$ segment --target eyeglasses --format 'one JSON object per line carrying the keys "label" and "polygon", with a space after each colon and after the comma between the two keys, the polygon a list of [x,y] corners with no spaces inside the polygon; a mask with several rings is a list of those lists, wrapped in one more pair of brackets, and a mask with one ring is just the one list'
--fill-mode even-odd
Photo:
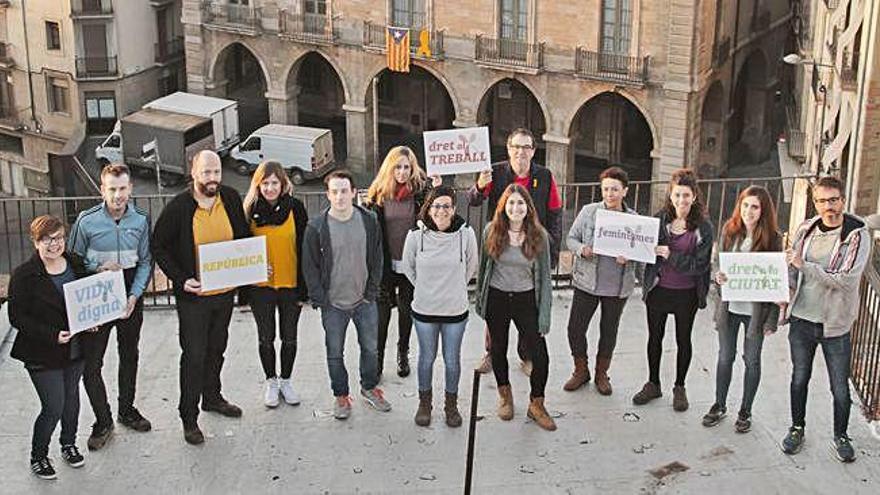
{"label": "eyeglasses", "polygon": [[829,198],[814,198],[813,200],[816,205],[823,205],[827,204],[832,206],[838,203],[841,199],[841,197],[833,197]]}
{"label": "eyeglasses", "polygon": [[508,144],[508,148],[515,150],[529,150],[534,149],[534,145],[524,145],[512,144]]}
{"label": "eyeglasses", "polygon": [[433,204],[429,207],[434,210],[451,210],[455,207],[451,204]]}
{"label": "eyeglasses", "polygon": [[63,235],[58,236],[44,237],[38,241],[41,245],[46,246],[50,246],[54,244],[60,245],[64,243],[65,239]]}

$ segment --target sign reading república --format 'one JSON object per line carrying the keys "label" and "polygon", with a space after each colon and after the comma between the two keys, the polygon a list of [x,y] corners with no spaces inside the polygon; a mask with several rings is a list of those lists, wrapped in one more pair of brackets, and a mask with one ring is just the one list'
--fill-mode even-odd
{"label": "sign reading rep\u00fablica", "polygon": [[615,257],[622,256],[630,260],[654,264],[656,260],[655,248],[658,242],[659,230],[659,219],[655,217],[650,217],[602,209],[598,209],[596,213],[592,252],[597,254]]}
{"label": "sign reading rep\u00fablica", "polygon": [[203,291],[210,291],[260,283],[268,280],[267,256],[265,236],[260,236],[243,239],[200,245],[198,249],[200,282]]}
{"label": "sign reading rep\u00fablica", "polygon": [[780,302],[789,302],[788,271],[784,252],[736,253],[719,252],[720,271],[726,275],[727,280],[721,287],[721,296],[723,301]]}
{"label": "sign reading rep\u00fablica", "polygon": [[125,315],[127,303],[127,295],[122,271],[114,271],[108,270],[64,284],[63,288],[69,329],[72,335],[120,318]]}

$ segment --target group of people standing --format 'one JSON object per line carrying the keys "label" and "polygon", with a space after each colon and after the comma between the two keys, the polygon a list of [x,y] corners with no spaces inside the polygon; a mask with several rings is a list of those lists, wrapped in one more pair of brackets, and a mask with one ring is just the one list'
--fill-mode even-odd
{"label": "group of people standing", "polygon": [[[478,370],[495,373],[499,418],[510,421],[515,415],[507,355],[510,323],[517,327],[519,359],[531,383],[526,415],[545,431],[557,428],[544,403],[549,367],[546,338],[551,327],[551,274],[560,250],[562,201],[551,171],[533,162],[535,142],[529,130],[514,129],[507,141],[508,160],[481,174],[467,195],[470,206],[488,201],[489,218],[477,247],[477,233],[457,211],[457,193],[437,176],[427,177],[411,148],[400,146],[390,149],[362,205],[356,204],[357,190],[350,172],[336,169],[324,178],[329,207],[310,219],[281,164],[270,160],[258,166],[243,202],[238,192],[222,184],[221,158],[210,150],[196,154],[191,167],[192,186],[169,201],[150,232],[150,217],[131,202],[130,172],[124,164],[110,164],[101,173],[102,204],[80,213],[67,241],[65,225],[48,214],[30,224],[36,255],[15,270],[10,283],[10,321],[18,330],[11,356],[24,362],[42,405],[32,436],[31,469],[40,479],[57,477],[48,455],[50,439],[59,421],[62,459],[73,468],[85,462],[76,445],[80,379],[84,384],[96,419],[87,443],[89,450],[100,450],[112,437],[114,423],[101,373],[111,328],[116,328],[119,359],[117,422],[136,431],[150,431],[151,424],[134,405],[143,302],[155,261],[173,284],[181,348],[179,413],[186,443],[205,442],[197,420],[201,410],[239,418],[243,410],[223,397],[221,375],[235,295],[250,305],[256,325],[258,355],[265,378],[263,401],[266,407],[301,403],[292,378],[297,349],[297,327],[304,304],[320,309],[335,418],[348,419],[353,406],[343,352],[348,324],[354,322],[359,348],[360,395],[365,403],[381,413],[392,409],[380,385],[392,309],[398,309],[397,375],[409,376],[411,329],[415,327],[418,344],[416,425],[427,426],[432,422],[434,364],[442,344],[445,424],[454,428],[463,424],[458,404],[462,344],[470,312],[468,285],[476,277],[475,311],[486,323],[486,353]],[[715,402],[702,421],[706,427],[718,425],[724,417],[740,327],[743,331],[746,377],[735,431],[748,432],[760,375],[761,345],[783,320],[790,320],[792,426],[782,445],[785,453],[796,454],[804,443],[805,406],[814,350],[822,345],[834,394],[834,451],[843,462],[856,457],[848,437],[850,328],[857,310],[844,302],[854,295],[871,246],[864,221],[843,212],[843,184],[831,177],[819,179],[811,192],[818,215],[799,228],[788,253],[793,295],[791,303],[721,303],[716,291],[728,278],[717,267],[717,251],[758,252],[783,250],[773,202],[766,190],[756,185],[743,190],[713,254],[714,236],[694,173],[683,168],[672,175],[662,210],[655,264],[593,253],[596,211],[604,209],[636,214],[625,202],[629,184],[626,172],[613,166],[599,176],[602,200],[582,207],[565,240],[574,257],[572,273],[574,292],[567,332],[575,368],[562,388],[574,392],[593,379],[601,395],[613,394],[609,374],[623,307],[639,284],[647,310],[648,380],[631,401],[640,406],[661,397],[660,360],[667,317],[674,314],[677,349],[673,409],[688,410],[685,382],[693,351],[691,341],[696,312],[714,298],[719,343]],[[203,291],[198,275],[199,245],[265,235],[269,280],[253,286]],[[74,335],[68,330],[62,285],[103,270],[122,270],[128,296],[125,318]],[[600,334],[593,375],[589,365],[586,332],[593,315],[601,307]],[[280,371],[275,347],[280,339]]]}

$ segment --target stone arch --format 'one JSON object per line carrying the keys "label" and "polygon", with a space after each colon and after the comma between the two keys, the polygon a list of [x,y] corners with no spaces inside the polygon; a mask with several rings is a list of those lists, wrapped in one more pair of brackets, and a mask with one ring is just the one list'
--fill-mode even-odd
{"label": "stone arch", "polygon": [[273,82],[265,64],[256,51],[245,42],[237,40],[227,44],[216,53],[209,67],[208,80],[212,85],[206,88],[206,94],[238,101],[239,128],[242,139],[258,128],[270,122],[270,110],[267,95],[272,89]]}
{"label": "stone arch", "polygon": [[[486,97],[493,88],[501,82],[505,80],[512,80],[524,86],[531,94],[539,106],[542,118],[544,119],[545,124],[549,129],[550,116],[551,114],[547,105],[546,101],[539,97],[540,92],[526,79],[513,76],[498,75],[492,79],[485,87],[485,89],[481,92],[476,115],[479,116]],[[536,136],[539,140],[542,136]]]}
{"label": "stone arch", "polygon": [[700,174],[707,177],[714,177],[719,176],[723,169],[725,153],[724,139],[725,125],[724,87],[721,81],[716,80],[706,92],[702,102],[700,128],[700,141],[698,151],[698,169]]}
{"label": "stone arch", "polygon": [[314,53],[321,57],[334,70],[343,90],[344,97],[346,102],[350,101],[351,95],[350,84],[347,78],[347,74],[342,69],[339,63],[332,57],[319,48],[315,48],[304,51],[301,55],[294,59],[287,65],[283,69],[281,73],[284,74],[283,83],[283,88],[289,87],[290,82],[290,78],[294,76],[294,72],[299,69],[301,63],[309,54]]}
{"label": "stone arch", "polygon": [[[415,67],[428,73],[441,83],[451,101],[454,113],[454,118],[458,118],[460,114],[461,104],[460,99],[454,86],[444,74],[436,69],[425,64],[420,63],[415,59],[411,59],[410,65],[411,69]],[[372,67],[368,72],[369,76],[365,81],[364,86],[364,101],[368,101],[371,96],[371,87],[373,78],[379,76],[387,70],[387,63],[383,57],[381,62]]]}
{"label": "stone arch", "polygon": [[[618,88],[614,93],[628,100],[641,114],[650,129],[651,135],[655,150],[659,148],[661,136],[648,109],[643,105],[641,101],[628,91]],[[575,124],[575,119],[584,105],[597,96],[601,94],[611,92],[606,90],[601,90],[592,93],[585,97],[578,106],[574,107],[573,111],[568,115],[563,128],[567,130],[569,137],[572,132],[572,128]]]}
{"label": "stone arch", "polygon": [[221,49],[217,50],[209,63],[207,77],[208,81],[216,82],[216,69],[221,58],[227,55],[229,49],[235,45],[240,45],[248,51],[256,60],[261,70],[268,89],[273,89],[271,74],[265,62],[257,50],[244,40],[234,40],[224,45]]}
{"label": "stone arch", "polygon": [[727,154],[731,166],[744,163],[756,163],[768,158],[771,140],[768,135],[772,92],[768,88],[769,75],[767,57],[762,49],[756,48],[744,59],[733,84],[734,89],[728,105],[730,113],[728,128]]}
{"label": "stone arch", "polygon": [[549,126],[548,118],[549,114],[546,103],[539,98],[531,85],[519,78],[507,77],[498,77],[485,89],[480,98],[476,116],[477,124],[489,126],[490,142],[493,159],[506,159],[506,137],[515,127],[527,127],[534,134],[536,149],[534,160],[539,163],[545,163],[546,148],[542,138]]}

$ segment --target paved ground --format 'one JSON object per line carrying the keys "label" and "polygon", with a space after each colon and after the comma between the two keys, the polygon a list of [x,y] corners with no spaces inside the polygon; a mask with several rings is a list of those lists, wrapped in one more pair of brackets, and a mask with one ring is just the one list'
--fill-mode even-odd
{"label": "paved ground", "polygon": [[[88,454],[85,468],[74,471],[58,461],[59,481],[39,481],[29,474],[27,462],[31,426],[39,405],[22,365],[5,357],[0,367],[0,448],[5,461],[0,467],[4,493],[460,493],[463,483],[467,428],[448,429],[442,421],[442,409],[437,401],[431,428],[419,428],[411,421],[417,405],[415,375],[402,380],[392,373],[382,384],[395,409],[389,414],[374,413],[357,400],[352,418],[343,423],[330,417],[331,400],[318,314],[308,309],[300,320],[300,349],[294,374],[304,404],[268,410],[261,405],[261,375],[257,357],[255,329],[250,313],[235,312],[224,374],[224,395],[244,407],[244,417],[236,421],[205,413],[200,420],[208,438],[203,447],[185,445],[176,415],[178,350],[174,312],[150,311],[145,322],[138,406],[154,423],[154,431],[142,434],[120,429],[105,450]],[[645,407],[632,407],[630,398],[646,377],[644,306],[634,298],[625,310],[612,376],[616,394],[602,398],[592,386],[571,394],[560,389],[571,368],[564,328],[572,293],[561,290],[554,302],[554,326],[549,337],[551,365],[547,404],[558,417],[558,432],[543,432],[524,418],[528,381],[518,370],[511,374],[517,408],[515,420],[505,424],[494,415],[495,387],[492,376],[481,383],[474,483],[475,493],[738,493],[877,493],[880,486],[880,445],[854,406],[851,431],[860,458],[853,465],[842,465],[830,455],[831,403],[823,360],[818,358],[809,406],[807,444],[797,457],[784,456],[777,445],[788,425],[788,355],[785,329],[765,342],[764,377],[754,411],[754,429],[746,435],[735,435],[730,417],[715,430],[702,427],[699,420],[712,401],[716,342],[707,311],[700,312],[695,332],[695,355],[688,384],[692,408],[683,414],[670,409],[674,342],[668,331],[663,364],[664,397]],[[470,370],[481,354],[482,322],[474,317],[464,341],[462,391],[469,396],[472,383]],[[84,447],[92,415],[83,395],[79,444]],[[735,411],[741,391],[742,364],[738,362],[730,397]],[[106,379],[115,391],[116,351],[108,351]],[[347,357],[350,372],[356,370],[355,340],[350,336]],[[437,362],[434,390],[442,388],[442,366]],[[595,350],[596,327],[590,333],[590,345]],[[50,455],[59,460],[58,446],[53,443]],[[463,412],[470,409],[470,397],[462,401]]]}

